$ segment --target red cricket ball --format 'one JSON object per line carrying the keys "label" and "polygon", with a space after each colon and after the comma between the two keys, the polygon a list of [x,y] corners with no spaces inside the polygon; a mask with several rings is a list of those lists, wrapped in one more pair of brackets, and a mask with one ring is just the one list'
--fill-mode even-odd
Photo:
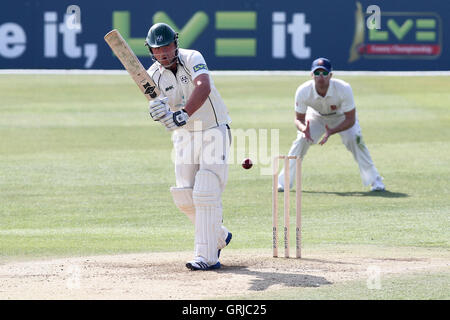
{"label": "red cricket ball", "polygon": [[242,167],[245,169],[250,169],[253,165],[252,161],[248,158],[247,158],[245,159],[244,159],[242,163]]}

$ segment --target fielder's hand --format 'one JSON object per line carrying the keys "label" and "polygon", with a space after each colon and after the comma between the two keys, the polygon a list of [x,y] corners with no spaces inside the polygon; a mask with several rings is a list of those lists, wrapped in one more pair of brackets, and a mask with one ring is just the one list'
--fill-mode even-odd
{"label": "fielder's hand", "polygon": [[175,112],[170,111],[159,121],[165,125],[168,131],[172,131],[179,128],[180,127],[184,126],[187,122],[189,118],[187,112],[183,109]]}
{"label": "fielder's hand", "polygon": [[310,129],[309,120],[307,120],[306,123],[306,127],[304,131],[303,132],[306,139],[308,141],[312,143],[313,141],[313,140],[310,135]]}
{"label": "fielder's hand", "polygon": [[158,98],[154,100],[151,100],[149,104],[149,112],[153,120],[158,121],[162,118],[168,113],[170,109],[167,103],[168,98],[166,97],[165,97],[161,99]]}
{"label": "fielder's hand", "polygon": [[319,143],[320,145],[324,145],[327,141],[329,137],[331,134],[331,132],[328,126],[328,125],[325,126],[326,132],[324,136],[320,142]]}

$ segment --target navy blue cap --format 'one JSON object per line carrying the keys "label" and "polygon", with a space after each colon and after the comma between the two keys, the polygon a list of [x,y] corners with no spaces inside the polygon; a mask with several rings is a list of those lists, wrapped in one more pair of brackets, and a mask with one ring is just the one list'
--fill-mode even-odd
{"label": "navy blue cap", "polygon": [[323,69],[329,72],[333,71],[332,70],[332,66],[330,60],[326,58],[322,58],[322,57],[313,61],[311,68],[312,73],[313,72],[318,69]]}

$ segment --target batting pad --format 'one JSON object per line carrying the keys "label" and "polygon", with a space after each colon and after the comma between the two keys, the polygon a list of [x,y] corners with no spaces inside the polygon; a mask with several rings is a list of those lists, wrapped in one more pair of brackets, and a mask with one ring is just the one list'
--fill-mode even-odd
{"label": "batting pad", "polygon": [[195,209],[193,201],[193,188],[185,188],[171,187],[170,190],[175,204],[181,212],[185,213],[191,222],[195,224]]}
{"label": "batting pad", "polygon": [[195,228],[195,255],[203,257],[209,265],[217,264],[218,259],[218,238],[222,233],[221,223],[222,219],[221,192],[219,178],[211,171],[207,170],[199,170],[196,175],[193,191],[193,200],[196,211]]}

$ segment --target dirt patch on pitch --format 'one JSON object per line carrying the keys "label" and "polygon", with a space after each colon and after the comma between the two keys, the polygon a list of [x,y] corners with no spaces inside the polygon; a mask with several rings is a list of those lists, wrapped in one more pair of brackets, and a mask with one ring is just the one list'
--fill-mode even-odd
{"label": "dirt patch on pitch", "polygon": [[312,252],[305,251],[303,259],[271,258],[269,250],[224,250],[221,258],[222,268],[216,271],[194,272],[185,268],[184,263],[191,258],[191,252],[154,253],[55,259],[50,260],[6,263],[0,265],[0,299],[160,299],[164,300],[181,299],[206,299],[236,296],[243,296],[254,293],[285,288],[318,287],[331,285],[335,283],[368,278],[368,270],[375,270],[382,275],[445,270],[450,264],[450,254],[442,250],[410,249],[348,248],[344,250],[316,249]]}

